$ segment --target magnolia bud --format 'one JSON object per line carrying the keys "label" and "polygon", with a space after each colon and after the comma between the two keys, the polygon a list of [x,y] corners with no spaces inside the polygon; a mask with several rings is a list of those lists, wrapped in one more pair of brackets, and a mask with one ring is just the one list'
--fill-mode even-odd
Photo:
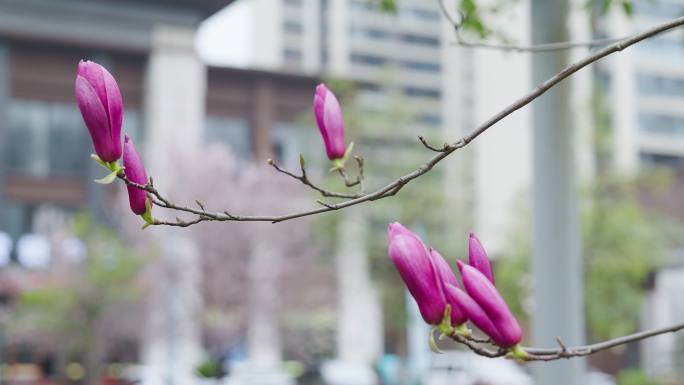
{"label": "magnolia bud", "polygon": [[[453,271],[444,258],[434,249],[430,248],[430,255],[437,270],[442,283],[444,289],[445,285],[459,286],[458,281]],[[450,301],[447,291],[445,294],[446,302],[451,305],[451,322],[452,326],[457,326],[462,324],[467,321],[467,317],[460,305],[454,301]]]}
{"label": "magnolia bud", "polygon": [[320,84],[316,87],[314,99],[314,110],[316,121],[323,139],[327,155],[330,160],[340,159],[344,157],[346,148],[343,115],[338,101],[334,94],[323,84]]}
{"label": "magnolia bud", "polygon": [[[461,261],[457,261],[458,267],[461,273],[464,287],[469,296],[483,309],[496,328],[499,334],[498,339],[494,341],[500,346],[506,348],[516,345],[522,340],[522,329],[496,288],[488,278],[478,270],[471,266],[463,264]],[[495,336],[490,336],[493,340]]]}
{"label": "magnolia bud", "polygon": [[484,248],[479,240],[474,233],[471,232],[469,236],[469,265],[477,269],[484,275],[493,283],[495,283],[489,259]]}
{"label": "magnolia bud", "polygon": [[[145,185],[149,182],[141,159],[135,148],[133,141],[125,134],[123,154],[124,173],[129,180],[138,184]],[[144,215],[147,209],[147,195],[145,191],[137,187],[128,185],[127,187],[129,198],[130,207],[133,212],[138,215]]]}
{"label": "magnolia bud", "polygon": [[120,136],[122,123],[123,105],[120,90],[114,78],[105,68],[96,63],[88,61],[79,61],[75,86],[75,94],[80,111],[91,136],[95,151],[101,160],[105,162],[113,162],[119,159],[122,153],[121,137]]}
{"label": "magnolia bud", "polygon": [[398,222],[394,222],[388,225],[388,253],[410,293],[416,301],[423,318],[428,324],[435,325],[439,324],[442,320],[446,306],[446,302],[441,281],[434,263],[427,248],[420,238]]}

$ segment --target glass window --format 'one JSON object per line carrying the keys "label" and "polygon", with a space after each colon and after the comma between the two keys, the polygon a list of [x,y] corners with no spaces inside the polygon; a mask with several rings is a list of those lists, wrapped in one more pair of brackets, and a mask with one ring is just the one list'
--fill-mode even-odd
{"label": "glass window", "polygon": [[369,27],[365,27],[354,25],[350,26],[350,32],[353,37],[374,39],[375,40],[385,40],[391,37],[391,35],[388,31],[376,28]]}
{"label": "glass window", "polygon": [[352,53],[351,57],[351,61],[354,63],[364,64],[368,65],[379,66],[386,65],[389,61],[385,58],[377,56],[364,54]]}
{"label": "glass window", "polygon": [[671,155],[655,154],[642,152],[640,155],[640,160],[641,164],[649,167],[662,166],[674,167],[680,165],[684,159],[682,157]]}
{"label": "glass window", "polygon": [[403,90],[406,96],[411,96],[422,97],[438,99],[441,97],[441,91],[437,89],[422,88],[416,87],[404,87]]}
{"label": "glass window", "polygon": [[301,34],[302,30],[302,26],[299,22],[291,20],[286,20],[283,25],[284,30],[286,33],[297,34],[297,35]]}
{"label": "glass window", "polygon": [[406,20],[412,20],[417,21],[430,22],[439,21],[440,17],[440,13],[436,10],[432,9],[414,6],[401,6],[398,11],[399,17]]}
{"label": "glass window", "polygon": [[684,117],[661,114],[653,113],[639,113],[638,119],[640,131],[646,133],[658,135],[675,136],[684,136]]}
{"label": "glass window", "polygon": [[430,72],[439,72],[441,69],[441,65],[437,63],[424,62],[418,61],[402,61],[399,63],[401,67],[414,70]]}
{"label": "glass window", "polygon": [[670,96],[684,96],[684,78],[678,78],[661,75],[651,74],[643,74],[637,74],[637,88],[639,93],[643,95],[652,95],[659,96],[657,95]]}
{"label": "glass window", "polygon": [[251,152],[250,128],[247,120],[243,118],[236,118],[213,116],[206,116],[205,123],[205,140],[210,143],[219,143],[228,146],[238,157],[246,158],[250,156]]}
{"label": "glass window", "polygon": [[425,36],[410,34],[399,34],[399,40],[405,43],[412,44],[427,46],[432,47],[439,47],[440,43],[439,38],[435,37]]}
{"label": "glass window", "polygon": [[[80,177],[87,175],[89,163],[89,154],[93,152],[91,140],[75,103],[55,103],[25,100],[11,100],[9,107],[9,126],[6,145],[6,164],[9,173],[37,178],[56,177]],[[136,139],[140,136],[138,111],[126,111],[124,115],[123,130]]]}

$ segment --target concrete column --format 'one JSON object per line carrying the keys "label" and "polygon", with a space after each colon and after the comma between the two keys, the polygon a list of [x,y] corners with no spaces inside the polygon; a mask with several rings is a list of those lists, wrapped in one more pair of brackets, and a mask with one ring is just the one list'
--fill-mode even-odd
{"label": "concrete column", "polygon": [[[584,319],[582,265],[580,250],[575,158],[575,134],[572,123],[573,119],[570,107],[570,82],[561,83],[533,102],[533,194],[534,200],[533,264],[535,311],[533,315],[533,338],[535,346],[555,346],[555,338],[560,337],[568,346],[584,343]],[[532,0],[531,7],[532,27],[531,32],[533,44],[569,40],[567,25],[568,0]],[[585,362],[581,358],[533,365],[538,384],[579,385],[584,383]],[[568,59],[566,50],[534,54],[532,61],[532,81],[535,86],[567,65]]]}
{"label": "concrete column", "polygon": [[143,385],[191,385],[197,383],[196,369],[202,358],[201,333],[202,305],[200,255],[193,242],[184,237],[165,236],[161,248],[163,255],[159,264],[160,277],[148,295],[149,309],[143,337],[142,360],[144,366]]}
{"label": "concrete column", "polygon": [[282,257],[279,253],[278,246],[265,240],[255,242],[249,262],[248,274],[250,283],[249,297],[249,317],[247,337],[249,360],[256,364],[273,367],[277,367],[281,360],[281,342],[278,321],[278,309],[279,297],[277,284]]}
{"label": "concrete column", "polygon": [[333,75],[338,76],[348,75],[351,67],[350,60],[350,36],[349,32],[350,2],[347,0],[329,0],[325,16],[328,30],[326,40],[322,45],[327,48],[328,62],[326,67],[326,71]]}
{"label": "concrete column", "polygon": [[[143,158],[149,174],[154,177],[155,185],[170,194],[175,183],[173,169],[175,157],[197,151],[201,148],[204,124],[206,89],[206,68],[196,55],[194,43],[195,31],[192,27],[158,25],[153,28],[151,49],[146,77],[144,149]],[[157,289],[151,293],[147,328],[143,349],[143,362],[146,368],[143,381],[145,385],[193,384],[197,381],[195,371],[202,357],[201,332],[202,293],[201,286],[201,266],[196,246],[186,233],[167,228],[155,228],[150,235],[154,235],[163,253],[158,267],[166,272],[159,281]]]}
{"label": "concrete column", "polygon": [[[637,172],[639,160],[638,135],[638,111],[637,90],[635,82],[634,55],[634,50],[627,49],[618,55],[612,55],[607,58],[606,64],[610,69],[612,85],[608,94],[612,118],[613,164],[617,171],[628,175]],[[632,20],[623,13],[621,9],[617,9],[608,16],[613,37],[618,38],[633,34]]]}
{"label": "concrete column", "polygon": [[203,138],[207,81],[206,68],[197,55],[194,44],[195,32],[194,28],[163,25],[154,27],[152,35],[153,47],[150,54],[146,77],[145,112],[145,127],[146,151],[143,157],[149,172],[155,179],[155,184],[162,189],[172,184],[170,162],[174,154],[184,151],[198,149]]}
{"label": "concrete column", "polygon": [[374,362],[383,351],[383,337],[382,310],[377,291],[371,279],[367,248],[368,218],[359,210],[353,209],[341,213],[341,219],[338,232],[338,249],[336,257],[336,266],[338,290],[337,343],[337,358],[346,364],[353,364],[371,369]]}
{"label": "concrete column", "polygon": [[8,110],[10,99],[10,73],[9,56],[10,54],[8,45],[0,40],[0,232],[4,228],[2,218],[5,218],[4,211],[5,204],[4,199],[5,185],[6,149],[7,143],[6,139],[8,128]]}
{"label": "concrete column", "polygon": [[320,52],[322,35],[321,32],[321,4],[320,0],[302,0],[302,9],[303,17],[301,18],[303,29],[302,41],[303,69],[306,73],[319,74],[321,70],[321,56]]}

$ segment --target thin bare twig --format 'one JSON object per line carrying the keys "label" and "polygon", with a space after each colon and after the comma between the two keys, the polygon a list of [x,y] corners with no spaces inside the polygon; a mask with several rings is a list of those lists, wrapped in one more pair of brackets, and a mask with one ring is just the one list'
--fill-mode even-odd
{"label": "thin bare twig", "polygon": [[[527,354],[526,361],[550,361],[590,355],[608,349],[660,335],[677,332],[684,329],[684,322],[676,325],[643,331],[601,342],[592,344],[572,347],[568,347],[557,337],[559,348],[545,348],[521,347]],[[504,349],[492,350],[470,338],[455,334],[450,336],[453,340],[463,344],[477,354],[487,357],[499,357],[504,356],[510,353],[510,349]]]}
{"label": "thin bare twig", "polygon": [[[155,189],[151,185],[142,187],[160,202],[159,206],[196,215],[198,218],[191,222],[158,222],[157,225],[185,226],[205,221],[265,221],[275,223],[342,209],[364,203],[386,198],[395,195],[407,184],[427,173],[440,162],[455,151],[466,146],[491,127],[516,111],[524,107],[553,87],[576,72],[601,59],[651,37],[684,25],[684,17],[679,17],[606,47],[566,67],[550,78],[538,85],[534,89],[505,108],[478,126],[460,140],[444,146],[443,151],[435,155],[422,165],[413,171],[376,190],[345,201],[306,211],[280,215],[250,215],[246,216],[229,214],[218,212],[201,211],[188,207],[175,204],[167,200]],[[121,177],[129,185],[136,185]]]}
{"label": "thin bare twig", "polygon": [[[319,192],[323,197],[330,197],[350,199],[361,197],[362,192],[353,194],[336,192],[321,187],[311,182],[307,175],[306,169],[303,163],[300,164],[301,175],[297,175],[292,172],[282,168],[272,159],[268,159],[267,163],[273,167],[277,171],[298,180],[302,183]],[[345,173],[344,175],[344,179],[346,187],[351,187],[360,183],[360,181],[353,184],[349,184]]]}
{"label": "thin bare twig", "polygon": [[464,16],[463,14],[459,12],[461,21],[457,21],[449,12],[443,0],[438,0],[439,6],[441,11],[444,16],[454,28],[456,41],[451,43],[452,45],[470,48],[478,48],[504,51],[523,52],[528,52],[532,53],[571,49],[576,48],[592,48],[604,46],[618,42],[625,38],[609,38],[584,41],[568,41],[529,45],[502,44],[479,42],[470,42],[463,39],[460,33]]}

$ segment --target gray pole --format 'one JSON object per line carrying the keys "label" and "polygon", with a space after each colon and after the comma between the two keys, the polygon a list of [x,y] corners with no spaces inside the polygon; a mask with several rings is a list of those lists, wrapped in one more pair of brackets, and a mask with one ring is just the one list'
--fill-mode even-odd
{"label": "gray pole", "polygon": [[[534,344],[540,346],[552,346],[556,344],[555,339],[559,337],[568,345],[582,344],[584,340],[584,319],[582,267],[578,218],[577,189],[575,178],[575,138],[570,110],[570,88],[568,80],[552,89],[533,103],[533,171],[534,179],[533,194],[534,198],[533,263],[535,310],[532,322]],[[567,24],[568,0],[531,0],[531,37],[534,44],[569,40]],[[538,385],[579,385],[584,383],[585,362],[580,359],[535,364],[534,369]],[[567,50],[532,54],[532,80],[535,85],[550,77],[568,64]]]}

